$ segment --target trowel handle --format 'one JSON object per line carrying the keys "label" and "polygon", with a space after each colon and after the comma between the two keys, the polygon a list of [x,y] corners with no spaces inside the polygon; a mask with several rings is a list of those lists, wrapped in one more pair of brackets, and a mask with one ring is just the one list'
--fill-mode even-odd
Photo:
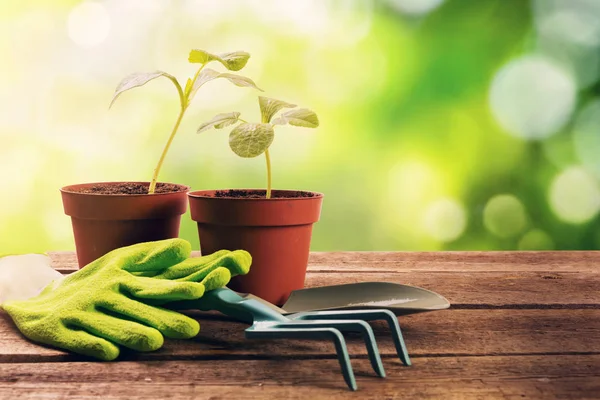
{"label": "trowel handle", "polygon": [[207,293],[200,299],[195,302],[197,308],[204,311],[215,310],[243,322],[251,324],[258,321],[287,321],[287,319],[279,313],[254,298],[246,298],[241,296],[233,290],[225,287],[213,290]]}

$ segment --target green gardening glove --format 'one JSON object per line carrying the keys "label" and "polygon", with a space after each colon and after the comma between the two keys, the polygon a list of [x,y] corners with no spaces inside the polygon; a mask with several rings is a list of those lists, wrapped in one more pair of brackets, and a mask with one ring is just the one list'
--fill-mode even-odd
{"label": "green gardening glove", "polygon": [[104,360],[113,360],[120,354],[119,345],[138,351],[153,351],[161,347],[164,341],[163,336],[170,338],[191,338],[198,334],[200,328],[197,321],[175,311],[163,308],[158,305],[178,300],[191,300],[201,298],[205,292],[225,286],[232,276],[248,273],[251,262],[250,254],[242,250],[231,251],[223,250],[204,257],[190,258],[191,246],[187,241],[180,239],[170,239],[161,241],[142,243],[114,250],[63,279],[51,282],[38,296],[23,301],[8,301],[1,306],[11,317],[21,332],[31,340]]}

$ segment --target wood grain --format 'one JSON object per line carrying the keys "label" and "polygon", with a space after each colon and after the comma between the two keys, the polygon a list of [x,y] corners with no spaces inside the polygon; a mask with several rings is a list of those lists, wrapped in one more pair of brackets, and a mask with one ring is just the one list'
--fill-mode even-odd
{"label": "wood grain", "polygon": [[[600,354],[600,310],[447,310],[430,313],[401,317],[400,324],[411,357],[444,356],[526,355],[549,354]],[[249,340],[244,337],[245,324],[239,323],[219,314],[192,313],[201,323],[201,333],[194,340],[167,340],[163,348],[156,352],[125,354],[124,359],[149,360],[161,359],[218,358],[243,359],[249,357],[270,357],[336,358],[332,343],[320,341],[282,340]],[[71,360],[82,358],[58,350],[42,347],[24,340],[5,314],[0,313],[0,362],[38,362]],[[386,324],[377,322],[373,324],[380,352],[385,357],[394,358],[395,352]],[[366,357],[366,348],[360,336],[352,334],[346,336],[349,353]]]}
{"label": "wood grain", "polygon": [[584,356],[545,357],[541,356],[421,358],[411,367],[405,367],[394,361],[385,360],[387,379],[376,378],[366,359],[352,360],[358,384],[358,392],[347,391],[336,360],[292,360],[276,358],[265,360],[235,360],[159,361],[104,363],[72,363],[0,364],[0,399],[94,398],[111,399],[162,399],[166,398],[197,399],[263,398],[284,399],[326,398],[331,399],[368,398],[405,399],[510,399],[533,398],[590,399],[600,392],[600,356]]}

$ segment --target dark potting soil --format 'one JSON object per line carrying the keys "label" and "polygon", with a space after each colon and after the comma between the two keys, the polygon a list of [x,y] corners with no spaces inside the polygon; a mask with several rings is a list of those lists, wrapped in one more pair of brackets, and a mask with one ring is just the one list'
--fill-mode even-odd
{"label": "dark potting soil", "polygon": [[[130,182],[122,182],[124,183],[112,184],[98,184],[88,187],[73,189],[74,192],[89,194],[109,194],[120,195],[124,194],[128,195],[147,194],[148,192],[149,184],[136,183]],[[157,183],[155,193],[168,193],[181,191],[181,186],[167,183]]]}
{"label": "dark potting soil", "polygon": [[[252,191],[233,189],[229,190],[224,190],[216,191],[214,197],[223,198],[265,198],[266,194],[266,190]],[[288,191],[282,192],[273,190],[271,193],[271,198],[282,198],[315,197],[315,194],[311,192],[299,191]]]}

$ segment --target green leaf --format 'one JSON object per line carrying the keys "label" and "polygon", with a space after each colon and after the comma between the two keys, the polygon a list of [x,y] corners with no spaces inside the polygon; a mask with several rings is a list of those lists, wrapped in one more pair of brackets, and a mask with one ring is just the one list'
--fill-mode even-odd
{"label": "green leaf", "polygon": [[221,57],[222,62],[227,69],[233,71],[238,71],[245,67],[250,57],[249,53],[242,51],[235,51],[237,52],[232,52],[220,54],[220,59]]}
{"label": "green leaf", "polygon": [[209,129],[213,127],[219,129],[229,126],[239,121],[240,112],[231,112],[229,113],[223,113],[219,114],[214,117],[209,121],[204,123],[198,128],[197,133],[200,133]]}
{"label": "green leaf", "polygon": [[161,71],[153,71],[155,72],[137,73],[133,73],[124,78],[119,84],[116,89],[110,104],[109,109],[120,95],[122,93],[133,88],[141,86],[147,83],[152,80],[162,76],[166,77],[172,81],[175,85],[181,97],[182,97],[182,90],[180,85],[175,77],[165,72]]}
{"label": "green leaf", "polygon": [[311,110],[304,108],[287,111],[271,122],[275,125],[283,125],[288,124],[302,127],[315,128],[319,126],[319,121],[317,115]]}
{"label": "green leaf", "polygon": [[218,61],[229,70],[234,71],[239,71],[247,64],[250,54],[244,51],[240,51],[218,54],[213,54],[203,50],[194,49],[190,51],[188,59],[189,63],[195,63],[206,64],[213,61]]}
{"label": "green leaf", "polygon": [[258,156],[267,150],[273,141],[274,137],[274,132],[273,127],[269,124],[243,123],[232,130],[229,136],[229,144],[231,149],[239,156],[245,158],[250,158]]}
{"label": "green leaf", "polygon": [[185,87],[184,92],[187,96],[188,95],[192,88],[192,79],[190,78],[188,78]]}
{"label": "green leaf", "polygon": [[223,78],[227,79],[231,82],[237,86],[244,87],[252,87],[258,90],[263,91],[256,85],[252,79],[239,75],[228,73],[220,73],[212,69],[206,68],[201,72],[197,78],[192,91],[193,92],[197,91],[201,86],[210,81],[219,78]]}
{"label": "green leaf", "polygon": [[297,106],[280,100],[259,96],[259,104],[261,112],[262,118],[262,123],[269,123],[274,115],[276,113],[283,108],[293,108]]}
{"label": "green leaf", "polygon": [[227,79],[235,85],[241,87],[251,87],[256,89],[260,91],[264,91],[256,85],[254,81],[252,79],[239,75],[228,73],[223,73],[218,76]]}
{"label": "green leaf", "polygon": [[194,84],[192,91],[193,92],[197,91],[201,86],[210,81],[219,77],[220,73],[212,69],[209,68],[203,69],[200,74],[199,74]]}

